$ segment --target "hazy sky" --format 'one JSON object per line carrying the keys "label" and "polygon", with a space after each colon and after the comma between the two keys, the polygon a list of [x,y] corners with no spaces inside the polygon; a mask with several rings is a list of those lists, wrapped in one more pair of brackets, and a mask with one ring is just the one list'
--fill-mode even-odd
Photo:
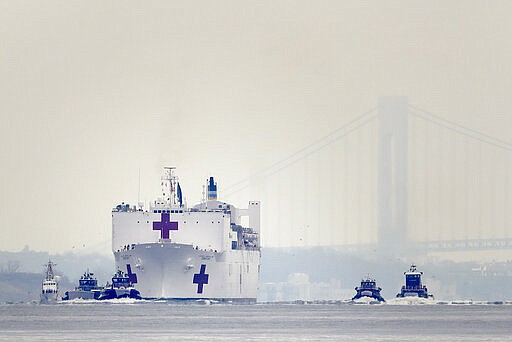
{"label": "hazy sky", "polygon": [[163,165],[176,165],[189,203],[200,199],[202,182],[210,173],[218,177],[219,190],[282,158],[376,105],[379,96],[393,94],[407,95],[411,103],[456,122],[508,141],[512,140],[512,72],[511,1],[207,1],[177,2],[165,1],[0,1],[0,149],[1,171],[0,250],[18,250],[27,244],[34,249],[56,252],[74,249],[107,248],[111,233],[110,208],[119,201],[137,202],[139,168],[141,172],[141,198],[150,200],[158,193],[160,169]]}

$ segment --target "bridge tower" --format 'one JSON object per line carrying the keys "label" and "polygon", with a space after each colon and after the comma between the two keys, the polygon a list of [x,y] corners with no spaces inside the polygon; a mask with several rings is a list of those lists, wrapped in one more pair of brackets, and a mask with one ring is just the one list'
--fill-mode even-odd
{"label": "bridge tower", "polygon": [[408,245],[407,229],[408,217],[408,192],[407,188],[408,176],[408,98],[403,96],[380,97],[378,107],[378,169],[378,196],[378,248],[380,252],[385,253],[403,254]]}

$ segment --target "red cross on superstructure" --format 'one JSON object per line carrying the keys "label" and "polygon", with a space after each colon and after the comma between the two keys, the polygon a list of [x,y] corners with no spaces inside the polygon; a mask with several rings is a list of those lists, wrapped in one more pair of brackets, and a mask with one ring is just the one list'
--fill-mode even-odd
{"label": "red cross on superstructure", "polygon": [[161,232],[161,239],[169,239],[169,231],[172,230],[178,230],[178,222],[175,221],[173,222],[170,221],[170,214],[168,213],[161,213],[161,220],[160,222],[154,221],[153,224],[153,230],[160,230]]}

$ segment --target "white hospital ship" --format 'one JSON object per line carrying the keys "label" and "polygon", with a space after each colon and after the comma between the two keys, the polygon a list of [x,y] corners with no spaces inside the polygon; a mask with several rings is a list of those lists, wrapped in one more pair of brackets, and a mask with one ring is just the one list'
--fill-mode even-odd
{"label": "white hospital ship", "polygon": [[[183,199],[182,191],[173,167],[164,168],[162,180],[162,191],[163,195],[146,208],[140,203],[137,207],[126,204],[117,205],[112,212],[112,247],[115,258],[116,268],[128,274],[131,282],[144,298],[152,298],[176,300],[214,300],[225,302],[256,303],[260,264],[260,202],[250,201],[247,209],[239,209],[230,204],[217,200],[217,185],[211,176],[208,181],[206,197],[198,204],[189,208]],[[248,217],[248,226],[242,226],[243,216]]]}

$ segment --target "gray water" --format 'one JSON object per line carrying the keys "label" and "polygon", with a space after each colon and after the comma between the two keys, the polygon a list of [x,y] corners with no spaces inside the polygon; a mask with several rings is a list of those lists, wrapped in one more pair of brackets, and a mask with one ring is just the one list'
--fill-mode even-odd
{"label": "gray water", "polygon": [[372,340],[395,341],[449,341],[460,340],[493,341],[512,340],[512,305],[291,305],[179,305],[162,302],[144,302],[132,304],[117,304],[96,302],[88,304],[57,304],[53,305],[13,304],[0,305],[0,340],[105,340],[122,341],[138,339],[151,340],[196,341],[224,341],[257,340],[287,341],[292,340],[348,340],[363,341]]}

